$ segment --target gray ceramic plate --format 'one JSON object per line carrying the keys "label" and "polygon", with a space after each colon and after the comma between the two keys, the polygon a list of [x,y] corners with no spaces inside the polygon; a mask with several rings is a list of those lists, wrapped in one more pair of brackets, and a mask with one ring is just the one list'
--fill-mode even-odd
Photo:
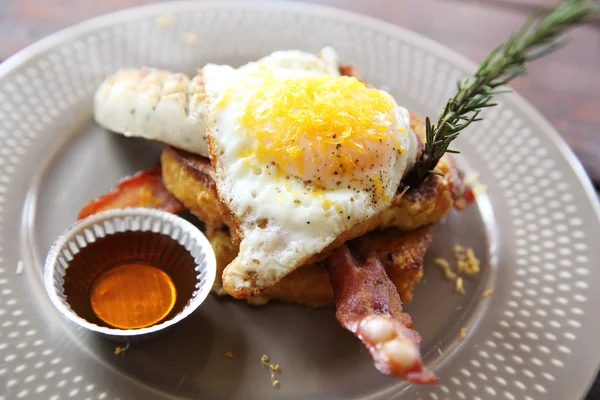
{"label": "gray ceramic plate", "polygon": [[[599,364],[600,271],[595,264],[600,259],[598,201],[579,163],[551,127],[517,95],[510,95],[459,141],[462,167],[479,171],[489,190],[462,214],[454,213],[436,227],[434,243],[427,257],[425,279],[417,288],[414,302],[407,307],[423,337],[424,358],[440,377],[439,384],[422,388],[378,375],[362,345],[336,323],[333,310],[317,310],[278,304],[256,309],[239,302],[211,298],[201,309],[163,337],[131,348],[124,357],[113,355],[115,345],[76,328],[55,312],[42,286],[42,267],[46,252],[57,235],[73,222],[81,205],[112,187],[119,178],[155,163],[160,147],[110,134],[91,121],[92,93],[104,77],[119,67],[147,65],[188,72],[208,62],[240,64],[277,50],[298,48],[314,52],[330,44],[370,82],[390,91],[400,103],[422,115],[435,115],[458,79],[474,69],[473,64],[433,42],[389,24],[336,10],[308,6],[239,2],[172,3],[121,12],[78,25],[31,46],[0,66],[0,399],[42,398],[121,399],[186,398],[335,398],[484,399],[573,399],[583,396]],[[466,284],[467,295],[455,295],[432,262],[435,256],[450,256],[455,243],[473,247],[482,262],[482,275]],[[268,373],[260,365],[261,354],[266,353],[283,368],[280,390],[272,390]],[[155,21],[168,12],[174,23],[165,27]],[[194,45],[183,39],[190,32],[198,38]],[[228,349],[236,355],[232,361],[223,355]],[[481,297],[487,288],[494,289],[491,297]],[[463,326],[468,334],[463,338],[458,334]]]}

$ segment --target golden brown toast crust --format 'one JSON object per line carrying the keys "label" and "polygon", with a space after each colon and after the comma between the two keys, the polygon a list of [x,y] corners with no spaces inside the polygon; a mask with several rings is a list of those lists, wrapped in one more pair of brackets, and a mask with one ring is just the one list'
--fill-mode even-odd
{"label": "golden brown toast crust", "polygon": [[161,160],[163,181],[168,191],[172,194],[188,209],[197,217],[207,225],[235,227],[232,216],[221,208],[214,177],[214,170],[208,159],[203,157],[170,147],[166,147],[161,154]]}
{"label": "golden brown toast crust", "polygon": [[[389,229],[371,232],[351,242],[350,246],[356,246],[363,251],[370,249],[377,252],[385,267],[387,274],[398,290],[403,302],[411,302],[414,285],[421,280],[423,273],[422,269],[424,256],[431,243],[431,226],[426,226],[406,233],[396,229]],[[254,304],[262,304],[271,299],[291,303],[295,303],[312,307],[335,306],[334,294],[327,269],[319,263],[311,263],[297,269],[285,277],[275,285],[265,291],[258,297],[252,297],[247,300]],[[221,275],[226,266],[237,256],[238,246],[233,243],[227,229],[211,226],[207,226],[206,235],[215,251],[217,262],[217,278],[213,287],[213,291],[221,295],[227,294],[222,287]]]}

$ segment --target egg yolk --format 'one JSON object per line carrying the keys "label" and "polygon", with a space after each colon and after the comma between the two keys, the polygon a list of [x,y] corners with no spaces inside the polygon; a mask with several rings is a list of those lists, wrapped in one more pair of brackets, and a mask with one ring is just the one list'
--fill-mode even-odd
{"label": "egg yolk", "polygon": [[345,177],[352,177],[357,169],[380,167],[389,161],[389,154],[404,152],[393,131],[396,126],[395,101],[386,93],[369,87],[353,77],[310,77],[282,80],[267,78],[258,85],[252,97],[248,100],[240,122],[247,132],[255,139],[251,148],[246,149],[243,158],[252,156],[262,165],[274,165],[279,172],[311,181],[315,178],[332,181]]}

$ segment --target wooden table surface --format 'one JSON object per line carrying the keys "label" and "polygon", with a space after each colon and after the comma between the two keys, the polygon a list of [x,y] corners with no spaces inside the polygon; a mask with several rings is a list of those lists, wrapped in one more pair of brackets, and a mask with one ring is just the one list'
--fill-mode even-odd
{"label": "wooden table surface", "polygon": [[[515,80],[512,86],[538,109],[559,131],[581,160],[596,186],[600,187],[600,19],[596,18],[590,22],[574,30],[571,34],[571,42],[567,47],[530,66],[530,75]],[[460,0],[302,0],[308,2],[323,4],[354,11],[379,18],[410,29],[433,39],[478,62],[493,48],[519,26],[536,5],[549,6],[557,2],[553,0],[482,0],[478,1]],[[85,19],[126,7],[153,3],[153,0],[0,0],[0,62],[29,44],[51,33]],[[593,399],[600,398],[600,386],[597,381],[588,398]]]}

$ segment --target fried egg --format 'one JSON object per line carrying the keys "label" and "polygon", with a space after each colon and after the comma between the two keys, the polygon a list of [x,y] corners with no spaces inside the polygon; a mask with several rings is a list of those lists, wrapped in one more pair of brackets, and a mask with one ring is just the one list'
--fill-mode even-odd
{"label": "fried egg", "polygon": [[415,161],[417,140],[410,128],[410,114],[386,92],[368,87],[354,77],[340,76],[337,67],[324,58],[296,57],[291,52],[281,52],[239,68],[210,64],[204,67],[203,74],[206,96],[206,123],[210,157],[215,170],[217,188],[220,198],[236,219],[241,240],[239,254],[223,273],[224,288],[234,297],[253,295],[274,284],[314,255],[320,253],[341,234],[389,207],[402,178]]}

